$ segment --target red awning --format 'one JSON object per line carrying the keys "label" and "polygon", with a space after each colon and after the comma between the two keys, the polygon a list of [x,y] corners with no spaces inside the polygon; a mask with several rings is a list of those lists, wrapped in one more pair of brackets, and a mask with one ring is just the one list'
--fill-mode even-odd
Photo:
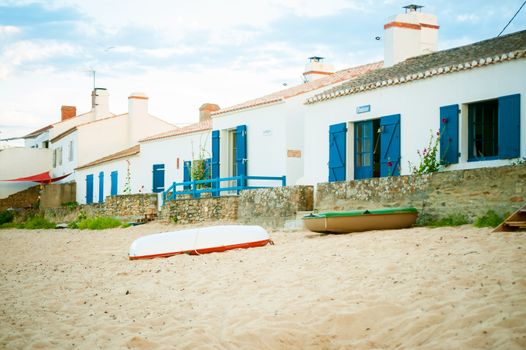
{"label": "red awning", "polygon": [[39,174],[27,177],[23,177],[15,179],[5,180],[0,180],[0,181],[17,182],[32,182],[45,183],[47,184],[55,182],[63,179],[70,175],[71,173],[57,177],[53,178],[50,177],[49,172],[44,172]]}

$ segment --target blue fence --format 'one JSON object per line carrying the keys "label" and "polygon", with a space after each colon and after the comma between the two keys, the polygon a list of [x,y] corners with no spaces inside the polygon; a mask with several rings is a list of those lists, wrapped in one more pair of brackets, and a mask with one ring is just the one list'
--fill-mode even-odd
{"label": "blue fence", "polygon": [[[219,196],[221,192],[231,192],[235,191],[238,195],[240,191],[245,190],[273,187],[275,186],[247,186],[249,180],[277,181],[281,181],[281,186],[286,186],[286,176],[278,177],[256,176],[237,176],[233,177],[189,181],[177,183],[174,182],[170,187],[163,192],[163,205],[166,200],[175,200],[178,195],[191,195],[195,198],[199,198],[202,193],[212,193],[213,196]],[[229,184],[225,187],[221,187],[221,183],[226,182],[235,182],[235,187]],[[179,186],[183,190],[176,191]]]}

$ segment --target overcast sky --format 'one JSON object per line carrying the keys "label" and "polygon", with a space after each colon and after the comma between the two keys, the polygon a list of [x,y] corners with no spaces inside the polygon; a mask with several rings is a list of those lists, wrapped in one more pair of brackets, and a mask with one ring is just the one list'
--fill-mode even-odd
{"label": "overcast sky", "polygon": [[[96,86],[107,88],[110,95],[110,110],[116,114],[127,112],[127,97],[133,92],[139,91],[148,94],[151,114],[177,124],[197,122],[199,105],[209,102],[225,107],[283,89],[284,82],[290,86],[300,84],[307,58],[314,55],[322,56],[338,70],[383,59],[383,42],[374,38],[383,36],[383,25],[388,17],[402,12],[409,1],[307,0],[92,0],[8,1],[0,0],[0,138],[19,136],[59,120],[61,105],[75,105],[79,114],[90,110],[93,84],[91,70],[96,70]],[[444,49],[490,38],[497,35],[521,5],[524,0],[471,0],[453,1],[427,0],[416,3],[424,6],[423,11],[437,15],[440,27],[439,48]],[[526,29],[526,9],[523,9],[504,34]]]}

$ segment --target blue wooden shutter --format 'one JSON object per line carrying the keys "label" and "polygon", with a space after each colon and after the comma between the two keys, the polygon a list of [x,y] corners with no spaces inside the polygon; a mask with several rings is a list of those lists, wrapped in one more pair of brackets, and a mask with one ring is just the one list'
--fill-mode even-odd
{"label": "blue wooden shutter", "polygon": [[[190,161],[184,161],[183,164],[183,170],[184,168],[183,175],[183,182],[187,182],[191,181],[191,170],[192,162]],[[182,187],[186,190],[190,189],[192,187],[189,185],[185,185]]]}
{"label": "blue wooden shutter", "polygon": [[93,203],[93,174],[90,174],[86,176],[86,203],[89,204]]}
{"label": "blue wooden shutter", "polygon": [[103,203],[104,201],[104,172],[100,171],[102,172],[99,172],[99,196],[98,201],[99,203]]}
{"label": "blue wooden shutter", "polygon": [[164,164],[155,164],[154,163],[152,172],[153,174],[153,185],[152,192],[156,193],[164,191],[164,174],[165,168]]}
{"label": "blue wooden shutter", "polygon": [[[236,129],[236,156],[237,172],[237,176],[247,176],[247,129],[246,125],[239,125]],[[244,180],[239,182],[238,186],[245,187],[246,185],[246,180]]]}
{"label": "blue wooden shutter", "polygon": [[118,171],[112,171],[111,174],[111,190],[110,195],[113,196],[117,195],[118,189]]}
{"label": "blue wooden shutter", "polygon": [[499,158],[506,159],[520,157],[520,94],[514,94],[516,95],[503,96],[498,99],[498,152]]}
{"label": "blue wooden shutter", "polygon": [[[220,131],[215,129],[212,133],[212,148],[211,175],[212,179],[217,179],[220,175]],[[214,182],[211,187],[215,189],[219,187],[219,183]],[[212,196],[218,196],[220,192],[214,191]]]}
{"label": "blue wooden shutter", "polygon": [[381,132],[380,139],[381,158],[380,159],[380,177],[391,176],[400,176],[400,161],[401,157],[400,142],[400,114],[385,116],[380,119]]}
{"label": "blue wooden shutter", "polygon": [[329,182],[340,181],[345,181],[346,177],[346,141],[347,123],[339,123],[341,124],[330,125],[329,132],[329,161],[328,165],[329,175]]}
{"label": "blue wooden shutter", "polygon": [[459,160],[459,120],[458,122],[459,107],[457,103],[452,105],[444,106],[440,107],[440,160],[442,164],[456,164]]}

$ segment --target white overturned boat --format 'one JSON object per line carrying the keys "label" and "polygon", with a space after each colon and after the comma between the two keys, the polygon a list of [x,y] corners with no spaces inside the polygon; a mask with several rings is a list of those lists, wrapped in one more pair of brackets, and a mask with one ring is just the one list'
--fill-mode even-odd
{"label": "white overturned boat", "polygon": [[259,226],[235,225],[226,225],[222,226],[203,227],[185,230],[167,232],[145,236],[134,241],[131,245],[129,251],[129,260],[144,259],[149,259],[159,257],[166,257],[179,254],[203,254],[215,252],[221,252],[232,249],[256,247],[263,246],[271,242],[270,238],[266,230]]}

